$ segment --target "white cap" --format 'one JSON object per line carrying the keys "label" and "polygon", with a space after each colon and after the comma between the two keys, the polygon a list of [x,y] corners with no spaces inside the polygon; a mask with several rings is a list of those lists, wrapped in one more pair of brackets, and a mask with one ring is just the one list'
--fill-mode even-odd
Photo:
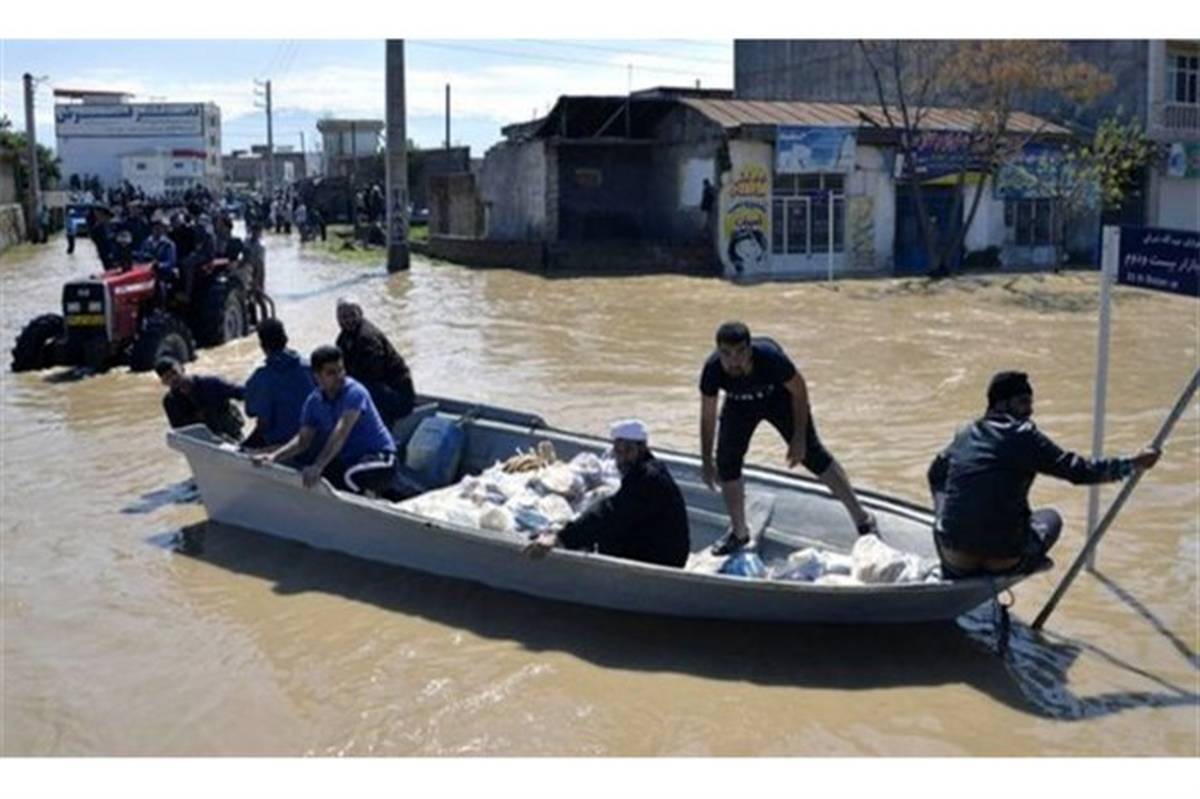
{"label": "white cap", "polygon": [[646,426],[641,420],[635,419],[627,419],[614,422],[610,427],[610,435],[613,440],[626,440],[640,442],[644,443],[648,441],[648,432]]}

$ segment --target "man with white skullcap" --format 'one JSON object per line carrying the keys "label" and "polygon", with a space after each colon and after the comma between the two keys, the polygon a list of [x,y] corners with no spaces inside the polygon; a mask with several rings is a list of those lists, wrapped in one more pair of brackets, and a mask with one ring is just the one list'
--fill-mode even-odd
{"label": "man with white skullcap", "polygon": [[528,545],[527,552],[533,557],[541,557],[556,545],[569,549],[596,551],[607,555],[680,568],[685,565],[690,551],[687,512],[681,492],[664,464],[654,457],[648,447],[648,433],[644,423],[636,419],[627,419],[612,423],[610,432],[613,443],[613,455],[622,477],[621,487],[614,495],[596,503],[557,533],[544,533]]}

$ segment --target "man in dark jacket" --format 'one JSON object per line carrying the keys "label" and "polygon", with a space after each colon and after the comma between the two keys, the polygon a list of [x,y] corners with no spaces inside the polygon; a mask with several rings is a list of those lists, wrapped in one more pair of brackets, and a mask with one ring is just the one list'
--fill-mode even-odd
{"label": "man in dark jacket", "polygon": [[246,450],[281,446],[293,438],[299,431],[301,411],[306,400],[316,387],[314,376],[308,364],[293,350],[287,347],[288,339],[283,323],[274,317],[262,320],[257,329],[258,338],[267,362],[251,375],[245,386],[245,406],[247,415],[256,418],[256,426],[243,445]]}
{"label": "man in dark jacket", "polygon": [[231,399],[244,399],[244,389],[215,376],[190,376],[186,374],[183,365],[173,358],[165,357],[156,362],[155,370],[161,381],[169,390],[162,400],[170,425],[174,428],[200,423],[205,424],[212,432],[239,441],[244,421],[240,411],[231,403]]}
{"label": "man in dark jacket", "polygon": [[540,557],[557,545],[568,549],[595,550],[607,555],[668,566],[683,567],[688,559],[690,544],[686,507],[681,492],[664,464],[655,458],[647,446],[648,435],[644,424],[638,420],[627,420],[612,425],[613,453],[622,476],[621,488],[612,496],[596,503],[557,533],[545,532],[527,546],[527,553],[534,558]]}
{"label": "man in dark jacket", "polygon": [[984,573],[1022,572],[1037,569],[1061,533],[1062,517],[1053,509],[1030,510],[1028,493],[1036,474],[1045,474],[1081,485],[1123,480],[1138,470],[1153,468],[1161,453],[1150,449],[1130,458],[1089,460],[1060,448],[1032,423],[1033,391],[1025,373],[1008,371],[996,374],[989,384],[987,415],[962,428],[948,447],[931,463],[928,477],[936,508],[935,536],[945,577],[958,578]]}
{"label": "man in dark jacket", "polygon": [[336,314],[341,331],[335,345],[342,351],[347,374],[366,386],[386,426],[391,429],[397,420],[408,415],[414,407],[415,393],[411,374],[404,360],[381,331],[366,319],[360,305],[345,299],[339,299]]}
{"label": "man in dark jacket", "polygon": [[105,206],[97,206],[93,211],[93,217],[88,226],[89,235],[96,247],[97,255],[105,271],[114,268],[116,261],[116,236],[117,230],[111,210]]}

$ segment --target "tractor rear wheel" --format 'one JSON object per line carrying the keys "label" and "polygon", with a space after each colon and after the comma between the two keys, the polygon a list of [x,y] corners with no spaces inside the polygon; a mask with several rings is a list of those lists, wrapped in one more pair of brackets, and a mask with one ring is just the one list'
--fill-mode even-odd
{"label": "tractor rear wheel", "polygon": [[206,293],[201,316],[201,329],[198,333],[198,337],[204,346],[218,346],[228,341],[244,336],[248,330],[245,295],[239,282],[232,280],[221,280],[212,284]]}
{"label": "tractor rear wheel", "polygon": [[171,357],[183,364],[193,359],[194,346],[191,334],[187,326],[176,316],[161,310],[153,313],[146,321],[134,341],[130,354],[130,369],[135,372],[149,371],[162,357]]}
{"label": "tractor rear wheel", "polygon": [[56,314],[45,314],[32,319],[17,337],[15,345],[11,351],[13,358],[11,367],[13,372],[18,372],[44,369],[56,365],[55,350],[60,341],[65,340],[66,331],[63,316]]}

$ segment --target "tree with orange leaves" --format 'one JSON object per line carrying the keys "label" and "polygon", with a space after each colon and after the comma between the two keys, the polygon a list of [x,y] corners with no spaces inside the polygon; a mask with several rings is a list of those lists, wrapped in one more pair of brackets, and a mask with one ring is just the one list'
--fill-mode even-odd
{"label": "tree with orange leaves", "polygon": [[[1114,86],[1112,78],[1092,65],[1072,60],[1064,43],[1038,40],[974,40],[970,41],[860,41],[859,45],[870,70],[879,104],[878,112],[861,114],[864,124],[891,133],[902,161],[899,178],[906,182],[914,198],[930,275],[946,276],[976,214],[987,181],[1007,162],[1020,154],[1029,142],[1047,136],[1045,121],[1019,127],[1013,124],[1021,110],[1037,106],[1050,108],[1042,115],[1065,116],[1060,110],[1091,102]],[[958,131],[951,225],[944,235],[939,236],[922,188],[925,180],[918,163],[922,138],[933,131],[929,117],[948,107],[965,111],[965,130]],[[969,174],[976,174],[969,203],[966,194]]]}

